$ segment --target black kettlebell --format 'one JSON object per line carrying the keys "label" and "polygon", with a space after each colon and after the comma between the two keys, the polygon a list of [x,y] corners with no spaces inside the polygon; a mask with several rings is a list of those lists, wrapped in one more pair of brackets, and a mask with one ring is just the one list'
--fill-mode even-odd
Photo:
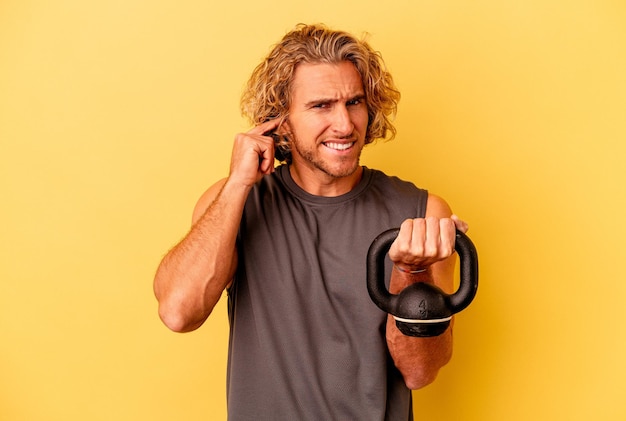
{"label": "black kettlebell", "polygon": [[394,317],[398,328],[404,335],[420,337],[429,337],[441,335],[448,327],[453,314],[458,313],[469,305],[475,296],[478,288],[478,261],[476,249],[468,236],[459,231],[456,232],[455,249],[460,257],[460,285],[456,292],[449,295],[433,284],[418,282],[410,285],[397,295],[391,294],[385,286],[384,265],[386,255],[399,232],[397,228],[383,232],[372,243],[368,251],[367,262],[367,286],[370,297],[377,306]]}

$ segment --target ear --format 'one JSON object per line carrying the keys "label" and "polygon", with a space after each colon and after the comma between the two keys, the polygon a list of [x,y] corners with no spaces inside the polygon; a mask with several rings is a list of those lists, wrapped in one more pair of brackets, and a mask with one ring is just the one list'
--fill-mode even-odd
{"label": "ear", "polygon": [[279,162],[284,162],[291,163],[291,154],[290,147],[292,134],[291,127],[287,118],[285,117],[279,125],[274,132],[274,141],[275,147],[274,151],[275,157]]}
{"label": "ear", "polygon": [[289,120],[288,118],[285,118],[279,125],[277,129],[276,128],[275,133],[279,135],[288,137],[289,138],[292,133],[292,131]]}

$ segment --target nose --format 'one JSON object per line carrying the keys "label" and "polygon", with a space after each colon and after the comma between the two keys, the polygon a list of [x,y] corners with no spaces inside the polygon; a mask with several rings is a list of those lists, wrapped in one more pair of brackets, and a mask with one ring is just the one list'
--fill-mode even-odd
{"label": "nose", "polygon": [[345,105],[343,105],[334,107],[334,112],[332,118],[332,130],[335,135],[339,137],[344,137],[349,136],[353,133],[354,129],[354,125],[351,117],[350,112]]}

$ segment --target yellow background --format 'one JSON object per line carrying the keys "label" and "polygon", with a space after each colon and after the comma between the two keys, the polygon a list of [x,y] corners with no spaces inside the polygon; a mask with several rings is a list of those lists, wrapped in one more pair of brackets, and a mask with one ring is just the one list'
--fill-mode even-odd
{"label": "yellow background", "polygon": [[227,324],[223,299],[213,317],[198,331],[183,335],[171,333],[159,322],[150,282],[161,256],[187,231],[194,202],[207,186],[227,173],[232,137],[248,127],[238,113],[238,98],[249,73],[273,43],[298,22],[320,22],[358,33],[369,32],[372,45],[382,52],[403,94],[397,119],[398,139],[368,147],[362,163],[405,177],[446,198],[458,214],[471,223],[470,233],[480,252],[481,283],[477,300],[457,318],[454,358],[434,384],[414,394],[419,420],[626,420],[626,279],[624,275],[626,224],[626,4],[621,0],[444,1],[361,1],[271,2],[161,1],[1,0],[0,15],[0,420],[225,420],[225,376]]}

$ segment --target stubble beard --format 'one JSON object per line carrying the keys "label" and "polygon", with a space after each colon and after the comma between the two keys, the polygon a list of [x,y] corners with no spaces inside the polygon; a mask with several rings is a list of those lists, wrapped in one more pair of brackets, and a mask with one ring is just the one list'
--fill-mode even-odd
{"label": "stubble beard", "polygon": [[[360,151],[355,161],[353,157],[344,157],[340,159],[336,169],[326,161],[315,155],[314,151],[307,149],[301,148],[298,142],[292,142],[292,146],[302,158],[306,162],[316,169],[333,178],[339,179],[353,175],[360,166],[360,157],[361,153]],[[353,165],[346,166],[343,164],[349,161],[354,161]]]}

